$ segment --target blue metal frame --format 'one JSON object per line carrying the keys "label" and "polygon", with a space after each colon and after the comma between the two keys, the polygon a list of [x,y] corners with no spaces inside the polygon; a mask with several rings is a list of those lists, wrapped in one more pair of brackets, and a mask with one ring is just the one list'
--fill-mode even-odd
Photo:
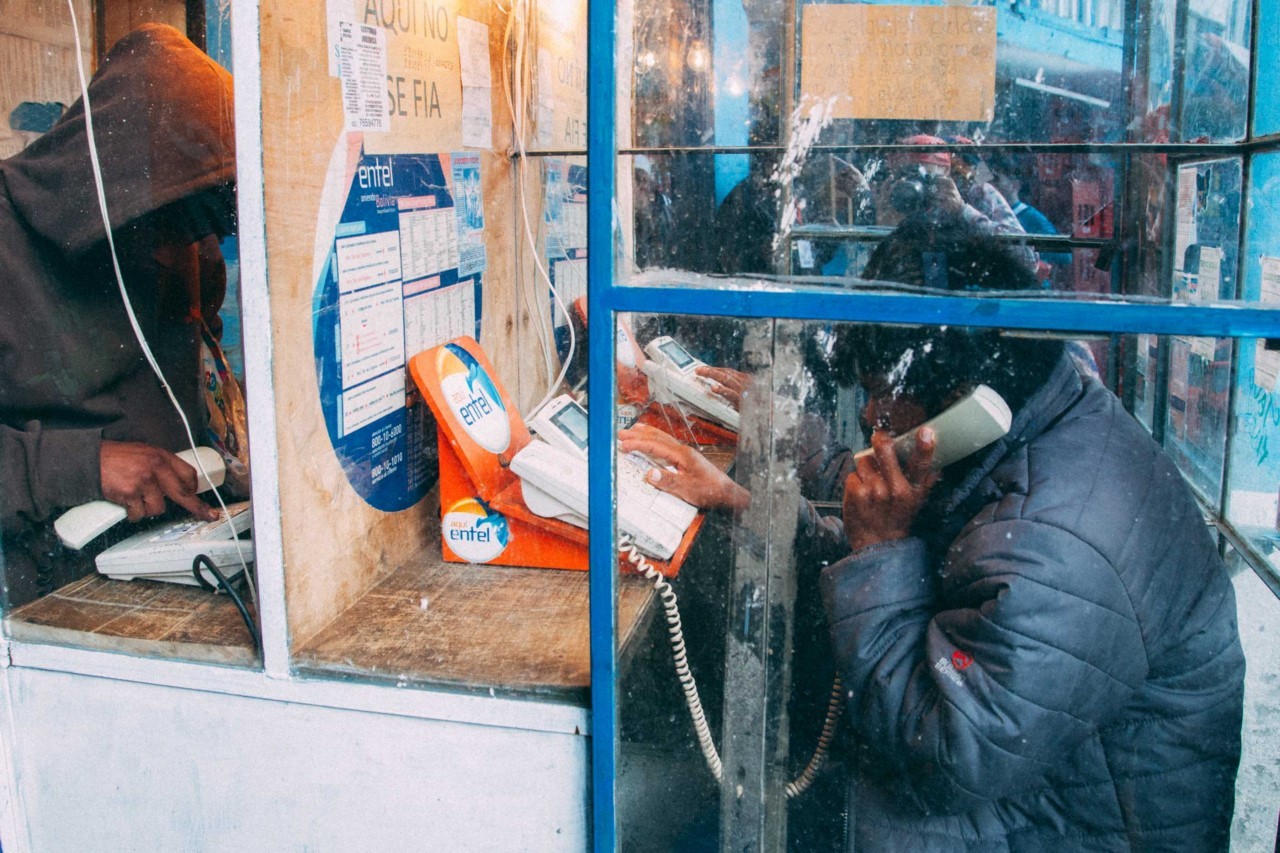
{"label": "blue metal frame", "polygon": [[[613,447],[615,383],[614,361],[615,335],[599,333],[613,328],[614,266],[612,228],[615,147],[614,128],[615,104],[614,65],[615,20],[613,0],[588,2],[588,114],[587,127],[588,199],[588,253],[588,328],[598,331],[589,338],[588,352],[589,437],[589,475],[589,517],[599,520],[613,517],[613,487],[612,453],[598,451]],[[613,851],[616,847],[616,664],[615,553],[613,524],[604,529],[598,524],[589,530],[589,584],[591,683],[592,828],[594,850]]]}
{"label": "blue metal frame", "polygon": [[[588,3],[588,258],[589,328],[613,330],[616,312],[661,312],[680,314],[959,325],[1080,332],[1146,333],[1211,337],[1280,337],[1280,311],[1235,305],[1206,305],[1087,302],[1047,299],[987,299],[820,290],[778,285],[768,289],[618,286],[615,281],[613,232],[615,165],[614,7],[609,0]],[[590,536],[590,600],[592,675],[592,802],[594,850],[609,851],[616,849],[616,647],[615,582],[617,561],[613,527],[595,527]],[[615,335],[595,333],[589,340],[590,446],[599,449],[614,445]],[[613,518],[613,454],[594,452],[590,456],[590,512],[593,519]]]}

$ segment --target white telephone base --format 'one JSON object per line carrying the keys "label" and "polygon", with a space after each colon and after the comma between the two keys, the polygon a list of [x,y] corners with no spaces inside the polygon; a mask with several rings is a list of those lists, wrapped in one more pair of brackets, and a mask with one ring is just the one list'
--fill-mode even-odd
{"label": "white telephone base", "polygon": [[[127,509],[117,504],[103,500],[96,500],[71,508],[54,521],[54,529],[64,545],[74,550],[80,550],[91,541],[127,517]],[[175,454],[197,470],[197,493],[222,485],[225,477],[225,464],[220,452],[208,447],[199,447],[194,454],[190,449]]]}
{"label": "white telephone base", "polygon": [[138,578],[198,585],[192,573],[192,563],[198,555],[205,555],[223,574],[232,574],[241,569],[241,557],[247,564],[253,560],[253,544],[251,539],[241,538],[252,527],[252,507],[248,501],[228,505],[229,518],[208,522],[192,518],[162,523],[137,533],[103,551],[95,560],[99,572],[113,579],[128,580]]}

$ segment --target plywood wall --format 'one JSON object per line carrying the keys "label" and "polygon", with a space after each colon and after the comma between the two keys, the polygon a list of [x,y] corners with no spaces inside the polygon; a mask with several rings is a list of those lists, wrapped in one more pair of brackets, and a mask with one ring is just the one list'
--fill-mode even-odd
{"label": "plywood wall", "polygon": [[[16,106],[24,101],[59,102],[69,106],[80,97],[71,19],[65,0],[0,0],[0,95],[0,158],[11,156],[24,148],[32,137],[10,129],[9,115]],[[84,53],[82,57],[88,74],[93,70],[93,17],[89,0],[74,0]]]}
{"label": "plywood wall", "polygon": [[108,50],[118,40],[141,24],[150,22],[167,24],[184,33],[188,32],[185,0],[106,0],[102,4],[102,15],[103,49]]}
{"label": "plywood wall", "polygon": [[[373,509],[350,487],[328,439],[318,394],[312,334],[313,261],[326,171],[336,145],[344,139],[340,79],[328,75],[325,4],[270,0],[262,4],[263,135],[269,288],[271,302],[284,553],[289,626],[293,643],[303,642],[344,610],[380,576],[424,549],[439,547],[429,536],[427,519],[439,510],[429,497],[411,509],[392,514]],[[481,340],[511,391],[524,397],[519,375],[521,326],[526,324],[515,287],[512,172],[505,148],[510,132],[502,97],[501,68],[493,62],[494,151],[482,155],[487,262],[484,279]],[[491,57],[497,59],[503,22],[495,5],[478,0],[460,0],[459,14],[490,25]]]}

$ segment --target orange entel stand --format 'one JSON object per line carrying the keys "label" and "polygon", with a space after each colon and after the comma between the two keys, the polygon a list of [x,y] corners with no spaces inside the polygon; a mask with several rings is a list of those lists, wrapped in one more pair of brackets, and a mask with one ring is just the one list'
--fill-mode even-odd
{"label": "orange entel stand", "polygon": [[[461,337],[413,356],[408,370],[436,417],[439,455],[442,551],[446,561],[540,568],[583,570],[588,569],[588,531],[558,520],[541,517],[526,509],[519,478],[507,468],[510,459],[533,438],[505,390],[494,378],[493,367],[477,342],[469,337]],[[662,575],[675,577],[704,519],[700,513],[689,527],[670,561],[649,560]],[[630,569],[630,562],[620,556],[620,566]]]}

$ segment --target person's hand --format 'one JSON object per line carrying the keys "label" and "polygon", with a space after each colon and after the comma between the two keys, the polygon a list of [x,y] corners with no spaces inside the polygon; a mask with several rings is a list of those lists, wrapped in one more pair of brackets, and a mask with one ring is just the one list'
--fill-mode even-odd
{"label": "person's hand", "polygon": [[932,205],[935,210],[948,215],[960,215],[963,211],[965,202],[956,184],[949,176],[938,176],[933,179],[932,194]]}
{"label": "person's hand", "polygon": [[895,453],[892,440],[886,431],[877,431],[872,436],[873,454],[859,459],[855,471],[846,478],[843,501],[843,515],[846,535],[853,551],[867,546],[906,538],[913,522],[940,476],[932,464],[937,439],[932,429],[921,429],[917,436],[914,448],[904,471]]}
{"label": "person's hand", "polygon": [[638,425],[618,433],[620,447],[623,452],[641,452],[658,463],[673,466],[675,471],[655,467],[646,474],[647,481],[659,489],[668,492],[697,507],[708,509],[725,508],[735,510],[745,509],[750,503],[750,493],[736,483],[694,448],[682,444],[667,434],[646,425]]}
{"label": "person's hand", "polygon": [[695,373],[712,383],[711,391],[715,394],[723,398],[737,409],[741,409],[741,399],[751,385],[751,378],[748,374],[729,368],[703,365],[695,369]]}
{"label": "person's hand", "polygon": [[161,514],[166,510],[166,498],[206,522],[218,519],[218,512],[196,497],[197,471],[172,453],[143,443],[105,441],[101,442],[100,467],[102,494],[105,499],[125,507],[130,522]]}

